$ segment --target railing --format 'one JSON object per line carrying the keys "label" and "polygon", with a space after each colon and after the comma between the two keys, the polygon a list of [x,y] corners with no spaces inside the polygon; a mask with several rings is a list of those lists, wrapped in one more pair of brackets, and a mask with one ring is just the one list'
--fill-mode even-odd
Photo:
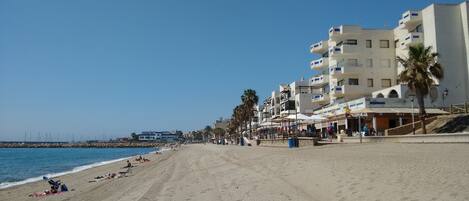
{"label": "railing", "polygon": [[[400,135],[405,135],[411,133],[412,133],[413,129],[415,129],[415,131],[421,128],[421,120],[417,121],[413,122],[415,123],[411,123],[400,126],[394,128],[386,129],[385,132],[385,136]],[[426,118],[425,121],[425,125],[427,125],[429,124],[438,118],[438,116],[433,116],[435,117]],[[415,126],[412,126],[413,125]]]}
{"label": "railing", "polygon": [[450,114],[469,114],[469,102],[465,102],[464,104],[454,104],[450,105],[449,110]]}

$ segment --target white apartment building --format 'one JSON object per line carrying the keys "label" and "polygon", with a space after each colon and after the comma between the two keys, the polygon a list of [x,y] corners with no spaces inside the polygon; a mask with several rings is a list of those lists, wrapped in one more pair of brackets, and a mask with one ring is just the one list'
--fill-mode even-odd
{"label": "white apartment building", "polygon": [[332,27],[329,31],[329,39],[318,42],[311,46],[311,52],[319,55],[319,58],[311,62],[311,68],[322,72],[317,76],[328,77],[328,85],[330,89],[330,93],[326,93],[313,97],[313,102],[318,103],[339,103],[366,96],[370,96],[372,92],[380,89],[389,87],[397,83],[397,71],[395,59],[395,49],[393,44],[394,38],[393,30],[365,29],[358,26],[342,25],[343,26]]}
{"label": "white apartment building", "polygon": [[[302,79],[298,81],[295,81],[287,85],[280,85],[279,89],[280,93],[280,115],[284,117],[290,114],[300,113],[303,114],[312,114],[314,109],[318,107],[311,100],[312,97],[326,93],[328,89],[323,87],[319,82],[324,82],[324,79],[321,77],[314,77],[308,80]],[[312,83],[316,80],[315,84]]]}
{"label": "white apartment building", "polygon": [[[394,38],[396,46],[396,55],[402,57],[407,57],[409,44],[423,43],[426,47],[432,46],[434,51],[439,53],[438,61],[443,65],[445,75],[444,79],[439,82],[439,96],[441,100],[442,91],[446,89],[449,91],[446,102],[448,104],[458,104],[469,100],[469,31],[468,22],[469,18],[468,13],[468,2],[465,1],[459,4],[432,4],[422,10],[410,10],[403,13],[397,27],[394,30]],[[399,65],[397,73],[402,71],[403,67]]]}

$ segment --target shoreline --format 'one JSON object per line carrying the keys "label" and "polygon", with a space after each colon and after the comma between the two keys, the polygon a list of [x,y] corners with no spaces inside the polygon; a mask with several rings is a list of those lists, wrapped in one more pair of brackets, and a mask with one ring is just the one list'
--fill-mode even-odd
{"label": "shoreline", "polygon": [[[50,178],[55,178],[76,173],[88,170],[89,169],[93,168],[107,165],[130,159],[139,156],[137,155],[133,155],[131,156],[114,159],[96,162],[84,165],[82,165],[74,167],[70,170],[59,172],[50,173],[43,175],[36,176],[24,179],[24,180],[9,182],[1,182],[0,185],[0,191],[3,190],[18,186],[25,185],[31,183],[42,181],[44,176]],[[147,153],[143,154],[142,155],[142,156],[146,156],[150,154],[154,154],[157,152],[162,153],[169,150],[166,148],[162,148],[158,151],[153,150]],[[68,147],[52,147],[55,148],[70,148]],[[85,147],[69,147],[72,148],[87,148]],[[140,147],[134,147],[137,148],[142,148]],[[122,148],[120,147],[115,147],[118,148]],[[132,148],[130,147],[125,147],[128,148]],[[106,147],[101,147],[104,148]]]}
{"label": "shoreline", "polygon": [[27,197],[32,193],[49,189],[47,182],[35,182],[0,190],[0,201],[32,201],[40,199],[51,201],[74,201],[91,200],[114,201],[181,201],[217,200],[224,201],[247,200],[265,201],[282,200],[328,200],[347,201],[361,200],[365,201],[412,200],[469,200],[469,184],[467,167],[469,163],[467,159],[469,147],[463,144],[432,144],[371,143],[367,144],[334,144],[317,147],[311,146],[298,149],[287,149],[253,146],[249,147],[194,144],[184,145],[177,151],[167,151],[162,154],[150,154],[144,155],[150,162],[136,163],[134,159],[130,161],[135,165],[126,176],[109,179],[94,180],[97,176],[124,171],[125,160],[58,177],[71,191],[43,198]]}
{"label": "shoreline", "polygon": [[0,142],[0,148],[139,148],[160,147],[168,143],[154,142],[109,142],[77,143],[71,143],[65,142],[53,143],[43,142],[31,143],[13,142],[15,143],[9,142]]}

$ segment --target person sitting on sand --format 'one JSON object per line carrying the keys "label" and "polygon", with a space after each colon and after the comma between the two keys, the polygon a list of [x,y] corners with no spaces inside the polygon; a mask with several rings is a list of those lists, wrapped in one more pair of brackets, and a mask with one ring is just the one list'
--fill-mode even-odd
{"label": "person sitting on sand", "polygon": [[123,168],[131,168],[132,166],[131,162],[128,160],[127,161],[127,165]]}

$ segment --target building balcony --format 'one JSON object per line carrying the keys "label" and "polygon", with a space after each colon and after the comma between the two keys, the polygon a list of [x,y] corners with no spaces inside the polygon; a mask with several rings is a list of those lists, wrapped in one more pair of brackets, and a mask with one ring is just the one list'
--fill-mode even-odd
{"label": "building balcony", "polygon": [[343,45],[337,46],[333,46],[329,48],[329,56],[335,58],[333,57],[337,57],[352,54],[356,53],[358,50],[358,49],[357,45],[341,44]]}
{"label": "building balcony", "polygon": [[326,103],[330,101],[329,96],[328,94],[316,94],[318,95],[313,95],[312,98],[312,102],[315,103],[321,104],[322,103]]}
{"label": "building balcony", "polygon": [[352,36],[355,37],[360,35],[362,30],[361,27],[357,26],[349,25],[341,25],[343,26],[331,27],[329,30],[329,38],[330,40],[338,42],[347,38],[348,37]]}
{"label": "building balcony", "polygon": [[329,58],[324,57],[316,60],[313,60],[311,63],[311,69],[318,70],[322,69],[323,68],[328,66],[329,62]]}
{"label": "building balcony", "polygon": [[351,75],[355,75],[358,74],[356,67],[345,67],[341,66],[343,67],[329,67],[329,72],[332,77],[337,78],[343,78]]}
{"label": "building balcony", "polygon": [[331,87],[330,94],[335,97],[352,96],[364,94],[364,90],[363,86],[357,85],[343,85],[339,86]]}
{"label": "building balcony", "polygon": [[296,110],[282,110],[284,111],[280,111],[280,116],[285,117],[283,116],[287,116],[291,114],[295,114],[296,112]]}
{"label": "building balcony", "polygon": [[331,27],[329,30],[329,36],[332,40],[333,39],[340,37],[342,33],[342,26],[338,26],[340,27]]}
{"label": "building balcony", "polygon": [[404,35],[406,36],[402,39],[401,46],[399,46],[403,49],[407,49],[409,46],[424,42],[424,37],[423,33],[419,32],[414,32]]}
{"label": "building balcony", "polygon": [[318,75],[320,76],[316,76],[311,78],[311,83],[310,81],[311,86],[322,86],[329,83],[329,76],[327,75]]}
{"label": "building balcony", "polygon": [[316,43],[312,45],[311,44],[310,51],[311,53],[322,54],[328,50],[328,41],[321,41],[317,43]]}
{"label": "building balcony", "polygon": [[407,11],[403,13],[401,18],[399,21],[399,26],[400,28],[411,29],[422,22],[422,18],[421,13],[420,13],[417,11]]}

